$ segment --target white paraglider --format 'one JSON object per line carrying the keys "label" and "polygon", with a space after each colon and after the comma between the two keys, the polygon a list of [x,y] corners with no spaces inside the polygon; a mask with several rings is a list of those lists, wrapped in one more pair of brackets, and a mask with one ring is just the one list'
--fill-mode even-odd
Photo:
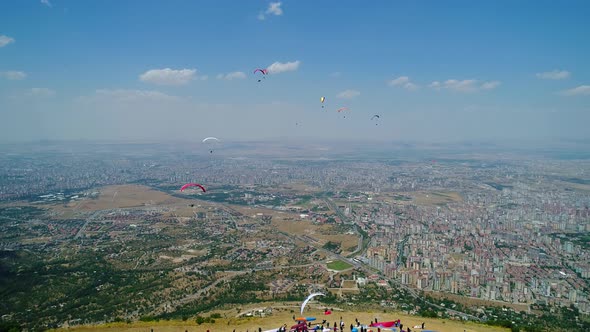
{"label": "white paraglider", "polygon": [[210,153],[214,153],[212,152],[218,147],[219,147],[221,141],[217,138],[213,137],[208,137],[202,140],[202,143],[206,145],[210,151]]}
{"label": "white paraglider", "polygon": [[313,297],[318,296],[325,296],[325,294],[321,293],[313,293],[307,297],[304,301],[301,306],[301,312],[300,310],[301,315],[303,315],[304,309],[307,304]]}

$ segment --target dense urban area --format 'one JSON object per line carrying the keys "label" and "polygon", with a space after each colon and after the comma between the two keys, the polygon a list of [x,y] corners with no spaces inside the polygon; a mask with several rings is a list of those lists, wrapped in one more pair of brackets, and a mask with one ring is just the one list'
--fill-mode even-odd
{"label": "dense urban area", "polygon": [[[222,147],[211,153],[187,146],[153,144],[93,144],[3,146],[0,163],[0,313],[4,322],[15,322],[32,330],[102,322],[194,317],[216,307],[266,301],[296,301],[313,291],[323,291],[328,295],[319,300],[328,305],[374,305],[424,316],[476,321],[530,331],[558,326],[581,331],[590,327],[590,160],[570,155],[528,154],[473,147],[453,149],[409,147],[389,150],[365,149],[352,153],[353,148],[284,148],[255,143]],[[207,192],[196,190],[178,191],[187,181],[205,185]]]}

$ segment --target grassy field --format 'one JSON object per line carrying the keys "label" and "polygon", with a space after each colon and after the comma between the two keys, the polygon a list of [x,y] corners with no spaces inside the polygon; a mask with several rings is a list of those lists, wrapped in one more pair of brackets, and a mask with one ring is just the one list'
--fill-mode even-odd
{"label": "grassy field", "polygon": [[348,269],[352,267],[353,266],[341,260],[337,260],[335,261],[330,262],[327,264],[327,268],[330,269],[338,271],[340,271]]}
{"label": "grassy field", "polygon": [[[277,328],[284,324],[290,327],[293,323],[292,315],[299,315],[298,304],[294,303],[290,305],[280,304],[258,304],[219,312],[223,318],[216,319],[215,323],[205,323],[198,325],[193,318],[183,321],[136,322],[131,324],[121,323],[93,326],[71,327],[57,331],[96,332],[151,332],[152,328],[154,332],[203,332],[207,331],[214,332],[257,332],[259,328],[263,331]],[[367,311],[352,311],[335,308],[330,316],[323,314],[325,306],[312,303],[307,306],[304,316],[314,316],[320,322],[325,319],[332,323],[339,322],[341,317],[347,327],[344,331],[349,332],[349,326],[357,319],[363,324],[368,324],[376,318],[380,321],[388,321],[400,319],[404,326],[414,327],[425,321],[425,329],[443,332],[507,332],[508,329],[477,324],[473,323],[439,319],[424,318],[391,311],[385,313],[381,310]],[[271,315],[263,317],[235,318],[236,313],[259,308],[262,309],[272,307],[273,311]],[[210,315],[206,313],[205,317]]]}

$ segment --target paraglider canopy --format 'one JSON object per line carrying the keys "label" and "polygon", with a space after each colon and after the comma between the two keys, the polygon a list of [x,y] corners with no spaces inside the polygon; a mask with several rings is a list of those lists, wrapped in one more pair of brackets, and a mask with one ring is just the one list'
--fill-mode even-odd
{"label": "paraglider canopy", "polygon": [[[338,113],[342,113],[340,112],[344,111],[349,109],[347,107],[343,107],[341,109],[340,107],[337,111]],[[346,118],[346,116],[342,116],[345,118]]]}
{"label": "paraglider canopy", "polygon": [[203,192],[206,192],[205,186],[204,188],[201,184],[195,183],[188,183],[184,185],[180,188],[180,190],[181,192],[190,187],[196,187],[200,188]]}
{"label": "paraglider canopy", "polygon": [[218,147],[220,142],[221,142],[218,138],[214,137],[207,137],[201,141],[203,142],[201,143],[207,144],[211,154],[212,152],[213,154],[214,147]]}
{"label": "paraglider canopy", "polygon": [[[371,119],[372,120],[376,119],[380,119],[380,116],[376,114],[372,116]],[[378,122],[376,122],[375,125],[378,125]]]}
{"label": "paraglider canopy", "polygon": [[397,321],[389,321],[385,322],[378,322],[370,324],[370,327],[391,328],[389,327],[393,327],[396,322]]}
{"label": "paraglider canopy", "polygon": [[295,325],[291,326],[290,330],[293,331],[306,331],[308,330],[307,325],[305,322],[302,322]]}
{"label": "paraglider canopy", "polygon": [[325,98],[323,95],[320,99],[320,101],[322,104],[322,108],[324,108],[324,105],[323,104],[325,100]]}
{"label": "paraglider canopy", "polygon": [[[268,72],[268,69],[256,68],[258,69],[255,69],[253,73],[256,74],[258,72],[262,73],[264,79]],[[258,82],[261,82],[261,79],[258,79]]]}
{"label": "paraglider canopy", "polygon": [[310,294],[304,301],[301,306],[301,308],[300,313],[303,314],[304,309],[307,304],[313,297],[318,296],[325,296],[325,294],[321,293],[312,293],[314,294]]}
{"label": "paraglider canopy", "polygon": [[217,138],[213,137],[208,137],[202,140],[203,143],[205,143],[205,142],[213,140],[218,142],[221,141]]}

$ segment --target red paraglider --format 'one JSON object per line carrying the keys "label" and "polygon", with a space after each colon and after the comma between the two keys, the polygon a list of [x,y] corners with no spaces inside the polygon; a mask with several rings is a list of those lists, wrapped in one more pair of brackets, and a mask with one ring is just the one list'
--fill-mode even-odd
{"label": "red paraglider", "polygon": [[180,188],[180,190],[181,192],[185,190],[186,188],[193,187],[198,187],[204,192],[206,192],[205,186],[204,188],[201,184],[193,183],[188,183],[184,185]]}
{"label": "red paraglider", "polygon": [[[258,68],[254,70],[254,74],[258,73],[256,72],[261,72],[262,74],[262,78],[265,79],[268,72],[268,69],[264,69]],[[258,79],[258,82],[261,82],[261,79]]]}
{"label": "red paraglider", "polygon": [[308,329],[307,325],[304,320],[300,322],[298,321],[299,322],[295,325],[291,326],[290,331],[304,331],[302,332],[308,331]]}
{"label": "red paraglider", "polygon": [[268,73],[268,69],[264,69],[259,68],[255,69],[253,73],[255,74],[259,71],[264,75],[266,75]]}
{"label": "red paraglider", "polygon": [[387,322],[380,322],[372,323],[371,322],[370,327],[389,328],[390,328],[395,325],[396,321],[389,321]]}

